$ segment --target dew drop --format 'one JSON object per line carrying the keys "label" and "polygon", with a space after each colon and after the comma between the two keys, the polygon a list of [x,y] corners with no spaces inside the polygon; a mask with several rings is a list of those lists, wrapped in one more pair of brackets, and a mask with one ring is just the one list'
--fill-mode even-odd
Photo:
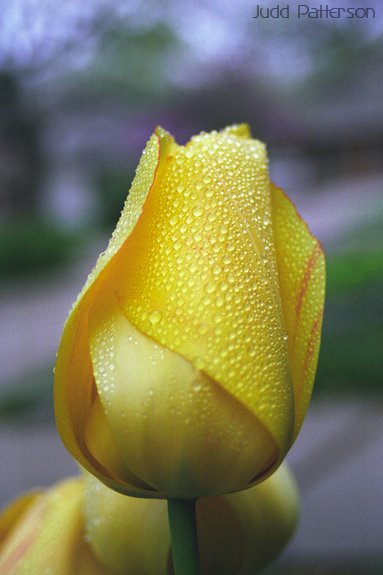
{"label": "dew drop", "polygon": [[216,299],[216,304],[218,307],[222,307],[224,305],[224,301],[222,297],[220,296],[219,295]]}
{"label": "dew drop", "polygon": [[198,380],[197,380],[192,383],[192,388],[193,392],[197,393],[202,389],[202,385],[200,381]]}
{"label": "dew drop", "polygon": [[212,223],[215,221],[217,216],[216,215],[214,212],[210,212],[208,215],[208,220],[211,224]]}
{"label": "dew drop", "polygon": [[215,284],[212,282],[208,282],[205,287],[206,292],[209,293],[209,294],[214,292],[216,288]]}
{"label": "dew drop", "polygon": [[153,310],[149,315],[148,317],[149,321],[152,325],[154,325],[158,324],[161,320],[162,316],[161,312],[157,310]]}
{"label": "dew drop", "polygon": [[198,205],[193,208],[193,214],[195,217],[199,217],[203,215],[204,211],[204,207],[202,205]]}

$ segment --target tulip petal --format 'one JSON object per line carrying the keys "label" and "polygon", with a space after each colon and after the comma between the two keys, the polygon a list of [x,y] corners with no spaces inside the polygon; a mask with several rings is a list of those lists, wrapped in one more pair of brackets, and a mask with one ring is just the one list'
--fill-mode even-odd
{"label": "tulip petal", "polygon": [[323,251],[319,242],[310,232],[306,224],[300,217],[292,203],[282,190],[272,185],[271,190],[273,227],[283,310],[288,337],[288,347],[295,394],[296,417],[294,435],[296,436],[302,424],[310,400],[318,359],[324,302],[325,284],[325,261]]}
{"label": "tulip petal", "polygon": [[83,490],[83,482],[81,478],[65,481],[35,498],[15,525],[6,538],[1,549],[0,570],[0,575],[31,575],[31,573],[51,573],[55,575],[107,575],[105,569],[98,564],[83,538],[83,517],[82,512]]}
{"label": "tulip petal", "polygon": [[245,123],[241,123],[243,124],[238,124],[229,126],[222,130],[222,133],[229,135],[235,136],[239,138],[242,138],[247,139],[251,138],[251,133],[249,125]]}
{"label": "tulip petal", "polygon": [[145,208],[133,231],[118,253],[111,283],[129,321],[143,333],[189,360],[247,408],[272,434],[283,456],[288,446],[294,417],[293,393],[288,362],[284,323],[280,299],[272,232],[270,196],[266,154],[262,143],[247,138],[242,127],[218,133],[202,134],[192,139],[186,146],[175,149],[164,170],[155,193],[149,195]]}
{"label": "tulip petal", "polygon": [[101,286],[90,313],[89,330],[91,356],[100,400],[105,409],[100,414],[96,414],[92,430],[88,435],[90,441],[103,442],[106,448],[98,448],[98,456],[104,466],[115,471],[115,477],[126,477],[126,469],[160,492],[172,497],[197,497],[202,493],[206,495],[224,493],[248,486],[256,474],[261,474],[277,460],[277,449],[273,439],[265,428],[239,401],[232,397],[203,372],[181,356],[155,342],[137,330],[127,319],[113,293],[107,291],[108,280],[104,291]]}
{"label": "tulip petal", "polygon": [[[132,473],[129,467],[124,464],[124,459],[121,455],[118,447],[121,443],[121,438],[116,439],[112,433],[109,423],[101,402],[98,397],[93,404],[89,412],[85,434],[85,445],[96,462],[100,464],[104,468],[108,470],[108,474],[116,478],[123,478],[124,484],[133,486],[131,492],[135,492],[137,488],[144,494],[151,495],[152,488]],[[128,490],[125,487],[124,491]]]}
{"label": "tulip petal", "polygon": [[198,532],[200,544],[200,552],[203,575],[218,573],[222,575],[253,575],[263,568],[279,554],[294,532],[298,517],[299,502],[297,490],[294,478],[286,465],[282,464],[272,476],[250,489],[216,498],[201,498],[197,503]]}
{"label": "tulip petal", "polygon": [[[88,335],[88,314],[98,280],[104,273],[135,226],[140,216],[149,193],[155,186],[165,164],[173,142],[172,138],[159,128],[149,141],[140,161],[132,187],[119,222],[114,232],[107,249],[99,258],[82,291],[73,307],[65,326],[58,354],[55,372],[55,412],[58,429],[65,444],[69,450],[83,466],[100,478],[108,475],[108,470],[102,469],[88,450],[84,439],[89,413],[97,396],[95,389],[89,350]],[[117,489],[122,487],[110,476],[110,483]],[[132,485],[131,491],[136,492],[141,490]]]}
{"label": "tulip petal", "polygon": [[86,520],[86,535],[95,554],[103,564],[108,566],[114,575],[170,575],[168,569],[170,549],[170,535],[167,523],[167,510],[165,501],[136,498],[119,494],[101,484],[91,476],[87,476],[86,484],[84,512]]}
{"label": "tulip petal", "polygon": [[29,492],[18,498],[14,501],[4,510],[2,512],[0,516],[0,546],[2,543],[9,534],[11,530],[17,523],[26,511],[31,504],[38,496],[39,492]]}

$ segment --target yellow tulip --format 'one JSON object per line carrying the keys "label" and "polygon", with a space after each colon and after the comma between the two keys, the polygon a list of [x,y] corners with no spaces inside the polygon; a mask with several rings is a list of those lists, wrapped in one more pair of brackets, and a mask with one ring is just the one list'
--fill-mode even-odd
{"label": "yellow tulip", "polygon": [[84,467],[116,491],[138,496],[194,498],[242,490],[264,479],[279,466],[299,431],[309,403],[318,356],[324,296],[324,257],[320,246],[283,192],[269,182],[265,145],[251,138],[247,126],[242,125],[194,137],[186,146],[178,146],[167,132],[158,128],[147,144],[119,221],[106,251],[101,254],[66,322],[58,354],[55,381],[56,424],[66,446]]}
{"label": "yellow tulip", "polygon": [[[0,516],[0,575],[27,575],[48,573],[54,575],[173,575],[166,501],[134,498],[119,494],[89,476],[85,482],[83,478],[69,479],[40,494],[21,498]],[[297,497],[294,482],[286,468],[281,467],[270,479],[248,490],[220,497],[200,499],[197,506],[197,517],[201,556],[201,575],[252,575],[274,558],[286,544],[295,527],[297,515]]]}

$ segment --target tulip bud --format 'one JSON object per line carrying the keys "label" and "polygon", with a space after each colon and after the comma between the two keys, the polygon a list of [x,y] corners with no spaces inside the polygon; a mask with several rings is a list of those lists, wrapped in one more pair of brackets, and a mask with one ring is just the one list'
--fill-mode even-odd
{"label": "tulip bud", "polygon": [[[297,521],[298,499],[294,479],[283,465],[274,475],[255,487],[234,494],[211,498],[201,498],[197,504],[197,521],[202,575],[253,575],[278,555],[293,533]],[[141,573],[147,575],[172,575],[171,547],[166,501],[127,497],[109,489],[89,475],[85,495],[85,508],[87,537],[98,559],[117,575]]]}
{"label": "tulip bud", "polygon": [[272,473],[282,461],[300,429],[310,398],[318,355],[324,294],[324,256],[318,243],[283,192],[269,182],[265,145],[251,138],[245,125],[196,136],[185,146],[178,146],[169,134],[158,128],[150,139],[138,167],[127,201],[107,250],[100,257],[71,312],[64,329],[57,360],[55,382],[55,406],[58,429],[68,449],[86,469],[115,490],[137,496],[194,498],[231,492],[250,487]]}
{"label": "tulip bud", "polygon": [[[170,535],[165,501],[128,497],[106,487],[92,476],[85,478],[69,479],[42,493],[21,497],[0,516],[0,575],[26,575],[48,573],[56,575],[173,575]],[[199,499],[197,506],[197,516],[202,575],[253,575],[277,556],[292,535],[297,519],[298,500],[293,477],[283,465],[274,475],[259,485],[238,493],[219,497]]]}
{"label": "tulip bud", "polygon": [[84,487],[82,479],[72,479],[61,483],[43,493],[24,496],[9,507],[0,518],[0,575],[27,575],[48,573],[54,575],[112,575],[97,560],[84,539],[83,520],[83,495]]}

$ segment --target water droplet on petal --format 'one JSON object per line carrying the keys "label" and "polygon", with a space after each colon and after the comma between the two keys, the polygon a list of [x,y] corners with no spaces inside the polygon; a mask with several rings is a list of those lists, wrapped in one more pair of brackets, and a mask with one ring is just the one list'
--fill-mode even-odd
{"label": "water droplet on petal", "polygon": [[200,205],[196,206],[195,206],[193,210],[193,214],[195,217],[199,217],[203,215],[204,211],[204,207]]}
{"label": "water droplet on petal", "polygon": [[148,318],[151,324],[154,325],[158,324],[161,320],[162,315],[160,311],[156,310],[154,310],[149,314]]}
{"label": "water droplet on petal", "polygon": [[193,392],[199,393],[198,392],[202,389],[202,385],[200,381],[198,380],[197,380],[193,382],[192,387]]}

